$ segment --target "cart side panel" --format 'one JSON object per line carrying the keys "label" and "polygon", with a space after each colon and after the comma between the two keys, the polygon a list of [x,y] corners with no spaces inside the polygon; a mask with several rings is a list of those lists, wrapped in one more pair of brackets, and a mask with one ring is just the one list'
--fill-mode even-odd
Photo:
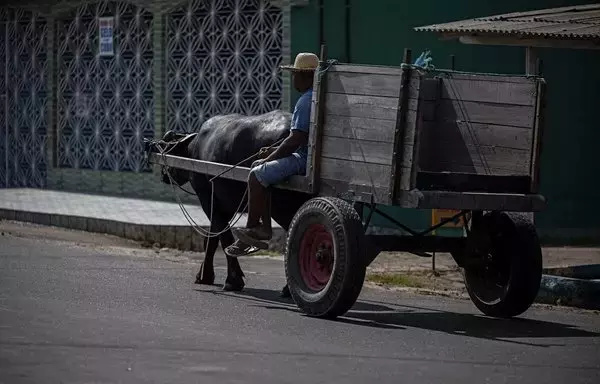
{"label": "cart side panel", "polygon": [[534,146],[534,137],[537,121],[538,79],[518,76],[497,76],[477,74],[443,73],[438,76],[422,79],[420,98],[419,155],[418,159],[419,173],[417,184],[420,189],[441,189],[450,190],[528,193],[531,185],[532,163],[535,159]]}
{"label": "cart side panel", "polygon": [[[326,91],[323,95],[323,123],[321,140],[322,146],[319,177],[321,194],[337,194],[349,192],[372,194],[378,203],[387,204],[391,202],[391,191],[393,167],[394,149],[402,74],[401,68],[358,65],[333,65],[326,73]],[[413,105],[418,104],[415,98]]]}

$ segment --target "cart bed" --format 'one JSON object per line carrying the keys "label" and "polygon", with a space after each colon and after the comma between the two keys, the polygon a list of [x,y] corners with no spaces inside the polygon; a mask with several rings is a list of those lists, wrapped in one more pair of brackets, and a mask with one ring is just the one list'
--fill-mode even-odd
{"label": "cart bed", "polygon": [[[338,64],[329,66],[321,77],[315,77],[307,175],[294,177],[278,187],[291,189],[315,195],[346,196],[360,201],[411,208],[436,208],[478,210],[535,211],[544,208],[544,198],[538,194],[542,120],[541,113],[544,90],[544,79],[534,76],[507,76],[447,71],[423,72],[409,66],[395,67]],[[151,162],[211,175],[216,175],[227,169],[229,165],[151,154]],[[248,168],[239,167],[222,177],[245,181],[249,172]]]}

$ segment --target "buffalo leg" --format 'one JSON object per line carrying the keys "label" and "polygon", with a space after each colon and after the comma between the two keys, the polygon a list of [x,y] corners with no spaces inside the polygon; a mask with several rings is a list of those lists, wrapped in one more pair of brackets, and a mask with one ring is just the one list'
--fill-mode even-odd
{"label": "buffalo leg", "polygon": [[[239,263],[238,259],[226,255],[227,267],[227,275],[225,283],[223,286],[223,290],[228,291],[240,291],[244,288],[245,284],[243,279],[245,276],[243,272]],[[220,236],[220,240],[223,250],[229,246],[234,243],[235,240],[230,230],[228,230]]]}
{"label": "buffalo leg", "polygon": [[219,242],[219,238],[209,238],[211,237],[205,239],[205,257],[202,263],[199,271],[196,276],[195,284],[212,285],[214,284],[215,277],[214,268],[214,256]]}
{"label": "buffalo leg", "polygon": [[[214,226],[211,222],[211,226],[215,232],[223,231],[236,214],[237,209],[240,204],[245,192],[245,185],[229,180],[220,179],[215,181],[215,191],[229,191],[228,194],[215,193],[215,206],[213,212],[213,216]],[[243,278],[245,277],[240,265],[238,259],[225,255],[227,263],[227,276],[222,289],[228,291],[241,291],[245,285]],[[235,239],[230,229],[218,236],[223,250],[234,243]]]}
{"label": "buffalo leg", "polygon": [[[205,238],[205,257],[197,274],[195,284],[213,285],[215,280],[214,265],[214,256],[218,246],[219,240],[218,238]],[[206,215],[210,214],[213,203],[211,199],[211,188],[205,176],[196,176],[191,181],[192,186],[196,192],[202,208]],[[211,233],[213,230],[213,224],[210,223]]]}

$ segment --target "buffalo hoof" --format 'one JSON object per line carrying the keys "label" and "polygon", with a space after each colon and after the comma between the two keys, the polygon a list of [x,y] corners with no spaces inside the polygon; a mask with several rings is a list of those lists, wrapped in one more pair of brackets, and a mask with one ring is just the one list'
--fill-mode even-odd
{"label": "buffalo hoof", "polygon": [[230,277],[228,276],[223,286],[223,290],[226,291],[242,291],[245,285],[245,284],[242,277]]}
{"label": "buffalo hoof", "polygon": [[208,285],[213,285],[214,283],[215,277],[214,270],[209,271],[205,270],[205,268],[204,263],[202,263],[199,271],[196,276],[196,279],[195,284]]}
{"label": "buffalo hoof", "polygon": [[289,289],[287,285],[286,286],[285,285],[281,291],[280,296],[280,297],[284,298],[288,298],[291,297],[291,294]]}

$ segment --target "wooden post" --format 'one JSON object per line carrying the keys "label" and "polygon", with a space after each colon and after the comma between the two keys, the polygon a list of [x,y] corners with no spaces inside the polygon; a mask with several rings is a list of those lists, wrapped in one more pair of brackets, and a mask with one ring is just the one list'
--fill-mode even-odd
{"label": "wooden post", "polygon": [[453,53],[451,56],[450,54],[451,64],[451,70],[455,71],[455,56]]}
{"label": "wooden post", "polygon": [[527,47],[526,50],[526,74],[529,75],[535,75],[537,71],[537,53],[534,47]]}
{"label": "wooden post", "polygon": [[[434,276],[435,274],[436,267],[435,262],[436,254],[435,249],[432,253],[432,269]],[[436,224],[435,219],[435,213],[434,215],[435,210],[431,210],[432,214],[431,219],[432,217],[431,225],[433,226]],[[433,237],[434,235],[435,237],[437,230],[433,230],[432,233]]]}
{"label": "wooden post", "polygon": [[[394,146],[392,157],[392,172],[390,180],[390,204],[394,204],[398,196],[399,190],[407,190],[410,183],[410,175],[405,175],[406,169],[403,169],[403,161],[405,154],[405,139],[407,135],[406,128],[406,120],[409,92],[410,76],[411,72],[410,67],[403,68],[398,100],[398,109],[396,119]],[[404,64],[410,65],[412,60],[412,51],[405,47],[403,61]]]}
{"label": "wooden post", "polygon": [[[536,75],[538,67],[537,68],[538,61],[536,49],[532,47],[526,47],[526,61],[525,65],[526,75]],[[533,224],[536,215],[532,212],[526,214]],[[533,174],[530,176],[535,177]]]}
{"label": "wooden post", "polygon": [[320,167],[322,133],[324,120],[325,94],[326,80],[327,74],[320,72],[326,64],[327,58],[327,49],[325,44],[322,44],[320,54],[320,64],[315,77],[312,101],[311,121],[313,121],[309,138],[309,163],[308,161],[309,191],[312,193],[317,193],[319,189]]}
{"label": "wooden post", "polygon": [[[539,166],[542,147],[544,122],[545,96],[545,81],[539,81],[537,88],[537,97],[535,118],[536,122],[533,133],[533,148],[530,167],[531,183],[531,193],[539,193],[540,177],[540,166]],[[536,61],[536,74],[541,77],[542,74],[542,61],[538,58]],[[530,218],[533,220],[533,213]]]}

